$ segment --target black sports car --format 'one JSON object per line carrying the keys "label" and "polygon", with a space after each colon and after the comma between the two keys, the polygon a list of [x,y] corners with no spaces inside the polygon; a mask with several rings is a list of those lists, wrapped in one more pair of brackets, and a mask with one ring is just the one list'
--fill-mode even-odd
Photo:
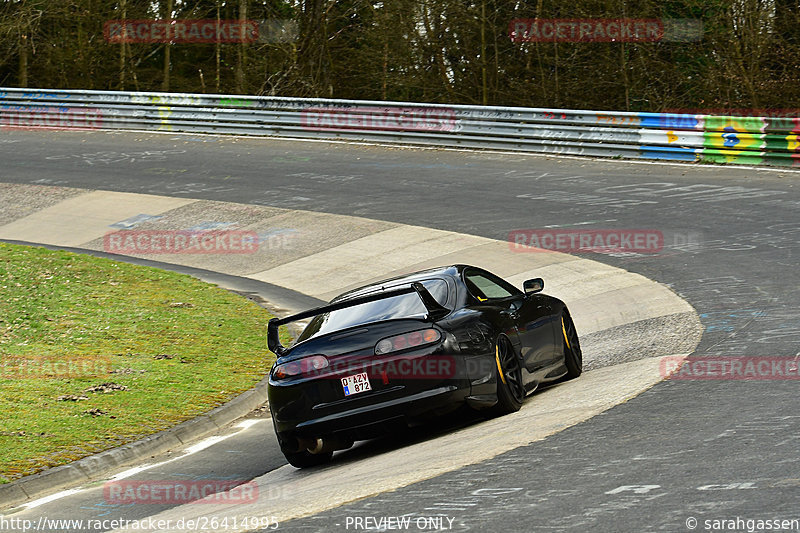
{"label": "black sports car", "polygon": [[[542,294],[544,283],[541,278],[524,281],[524,292],[486,270],[466,265],[455,265],[415,273],[369,285],[338,296],[330,304],[285,318],[269,320],[268,346],[278,357],[270,373],[268,394],[273,423],[282,450],[291,465],[305,467],[327,462],[335,450],[350,448],[354,441],[373,438],[401,425],[411,425],[466,405],[495,416],[519,410],[526,395],[542,383],[578,377],[582,371],[582,355],[577,334],[564,301]],[[280,345],[279,327],[288,323],[313,318],[290,348]]]}

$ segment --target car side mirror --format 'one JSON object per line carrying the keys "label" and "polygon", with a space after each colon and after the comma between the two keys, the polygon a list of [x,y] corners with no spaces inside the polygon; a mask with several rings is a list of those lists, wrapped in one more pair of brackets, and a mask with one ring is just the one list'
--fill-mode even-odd
{"label": "car side mirror", "polygon": [[541,278],[535,278],[524,281],[523,285],[523,289],[526,295],[534,294],[540,292],[544,289],[544,280]]}

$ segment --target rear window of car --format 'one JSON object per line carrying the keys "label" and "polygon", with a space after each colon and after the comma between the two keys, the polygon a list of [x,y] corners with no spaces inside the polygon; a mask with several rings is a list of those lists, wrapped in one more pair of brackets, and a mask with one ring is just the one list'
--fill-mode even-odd
{"label": "rear window of car", "polygon": [[[423,317],[427,314],[427,310],[416,292],[367,303],[315,316],[296,341],[300,342],[313,337],[356,326],[390,319]],[[421,281],[423,285],[442,306],[446,305],[448,298],[448,283],[442,279],[430,279]],[[400,288],[410,283],[405,283],[384,286],[382,290],[388,290]],[[365,296],[379,291],[374,290],[356,293],[347,297]]]}

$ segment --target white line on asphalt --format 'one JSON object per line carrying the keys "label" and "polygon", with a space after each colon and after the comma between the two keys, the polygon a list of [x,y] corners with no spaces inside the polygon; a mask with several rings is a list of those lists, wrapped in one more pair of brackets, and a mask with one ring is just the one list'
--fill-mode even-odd
{"label": "white line on asphalt", "polygon": [[50,502],[82,491],[83,489],[80,488],[76,489],[71,489],[62,491],[30,502],[22,506],[28,509],[33,508]]}
{"label": "white line on asphalt", "polygon": [[588,225],[595,224],[601,222],[616,222],[618,219],[609,219],[605,220],[597,220],[593,221],[579,222],[570,224],[550,225],[546,225],[542,227],[546,228],[567,228],[575,226]]}
{"label": "white line on asphalt", "polygon": [[[245,419],[233,426],[241,430],[225,435],[209,437],[199,442],[184,449],[184,453],[165,461],[138,466],[124,471],[110,477],[108,481],[116,481],[130,477],[144,471],[182,459],[207,448],[236,435],[246,430],[252,426],[263,421],[260,419]],[[71,489],[60,492],[22,504],[20,507],[27,509],[34,508],[61,498],[94,488],[82,486],[75,489]]]}

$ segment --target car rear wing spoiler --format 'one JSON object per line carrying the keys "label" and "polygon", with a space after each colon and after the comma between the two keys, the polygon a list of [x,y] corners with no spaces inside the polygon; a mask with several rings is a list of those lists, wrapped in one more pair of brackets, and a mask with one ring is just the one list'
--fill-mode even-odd
{"label": "car rear wing spoiler", "polygon": [[289,323],[326,313],[380,300],[416,292],[425,306],[428,313],[425,319],[430,321],[437,320],[449,314],[451,310],[441,305],[420,282],[414,282],[409,286],[345,300],[312,309],[284,318],[274,318],[269,321],[267,339],[268,348],[277,355],[281,356],[286,352],[286,348],[281,344],[279,337],[279,327]]}

